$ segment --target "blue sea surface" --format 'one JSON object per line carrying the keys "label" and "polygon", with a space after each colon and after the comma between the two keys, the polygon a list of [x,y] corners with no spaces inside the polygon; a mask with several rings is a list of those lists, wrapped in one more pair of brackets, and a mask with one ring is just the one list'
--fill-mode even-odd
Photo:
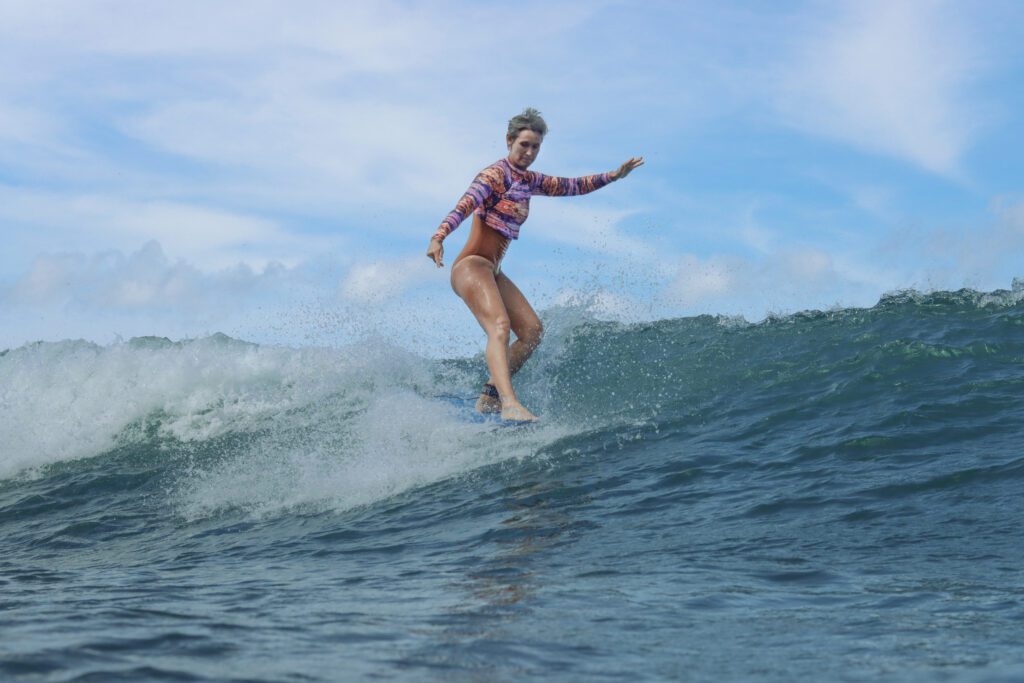
{"label": "blue sea surface", "polygon": [[467,419],[464,408],[436,396],[470,394],[485,377],[482,357],[433,361],[379,340],[338,349],[264,347],[220,335],[178,342],[148,337],[102,347],[84,342],[36,343],[0,354],[0,681],[1022,681],[1024,673],[1024,287],[1012,291],[904,292],[885,297],[873,308],[801,313],[756,323],[706,316],[628,325],[597,321],[577,311],[548,311],[546,343],[516,381],[524,404],[544,417],[539,425],[511,430]]}

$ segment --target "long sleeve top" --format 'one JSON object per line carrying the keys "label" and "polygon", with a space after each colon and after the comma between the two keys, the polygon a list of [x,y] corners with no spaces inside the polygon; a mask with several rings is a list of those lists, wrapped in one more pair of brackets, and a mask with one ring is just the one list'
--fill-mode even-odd
{"label": "long sleeve top", "polygon": [[455,207],[441,223],[434,237],[442,241],[472,212],[476,211],[486,225],[510,239],[518,239],[520,228],[528,216],[531,195],[556,196],[570,196],[588,194],[612,182],[610,173],[571,178],[548,176],[538,172],[517,169],[506,159],[501,159],[482,170],[472,182]]}

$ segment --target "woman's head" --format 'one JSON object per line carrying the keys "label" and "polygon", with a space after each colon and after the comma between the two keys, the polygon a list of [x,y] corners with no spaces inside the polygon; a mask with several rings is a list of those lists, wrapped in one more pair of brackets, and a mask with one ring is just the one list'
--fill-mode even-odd
{"label": "woman's head", "polygon": [[534,108],[526,108],[519,114],[511,118],[508,123],[507,136],[507,140],[510,145],[517,139],[520,133],[526,130],[530,130],[538,134],[542,140],[546,134],[548,129],[546,124],[539,111]]}
{"label": "woman's head", "polygon": [[516,166],[525,170],[535,159],[547,130],[547,124],[535,108],[527,108],[521,113],[509,120],[507,135],[507,142],[509,150],[509,160]]}

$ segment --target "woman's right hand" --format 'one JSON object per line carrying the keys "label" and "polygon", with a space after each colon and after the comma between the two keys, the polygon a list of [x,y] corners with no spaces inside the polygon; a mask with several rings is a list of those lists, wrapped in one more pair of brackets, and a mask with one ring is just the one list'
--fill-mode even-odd
{"label": "woman's right hand", "polygon": [[427,257],[432,259],[438,268],[443,268],[443,246],[440,240],[436,238],[432,238],[429,245],[426,253]]}

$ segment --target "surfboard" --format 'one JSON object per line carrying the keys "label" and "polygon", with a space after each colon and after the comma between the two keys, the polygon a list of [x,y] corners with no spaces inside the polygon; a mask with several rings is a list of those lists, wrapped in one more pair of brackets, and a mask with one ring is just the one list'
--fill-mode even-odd
{"label": "surfboard", "polygon": [[503,420],[499,413],[481,413],[477,411],[475,406],[479,395],[469,396],[463,396],[447,394],[434,396],[436,399],[453,407],[459,419],[466,422],[491,425],[497,428],[509,428],[529,426],[537,424],[536,422],[526,422]]}

